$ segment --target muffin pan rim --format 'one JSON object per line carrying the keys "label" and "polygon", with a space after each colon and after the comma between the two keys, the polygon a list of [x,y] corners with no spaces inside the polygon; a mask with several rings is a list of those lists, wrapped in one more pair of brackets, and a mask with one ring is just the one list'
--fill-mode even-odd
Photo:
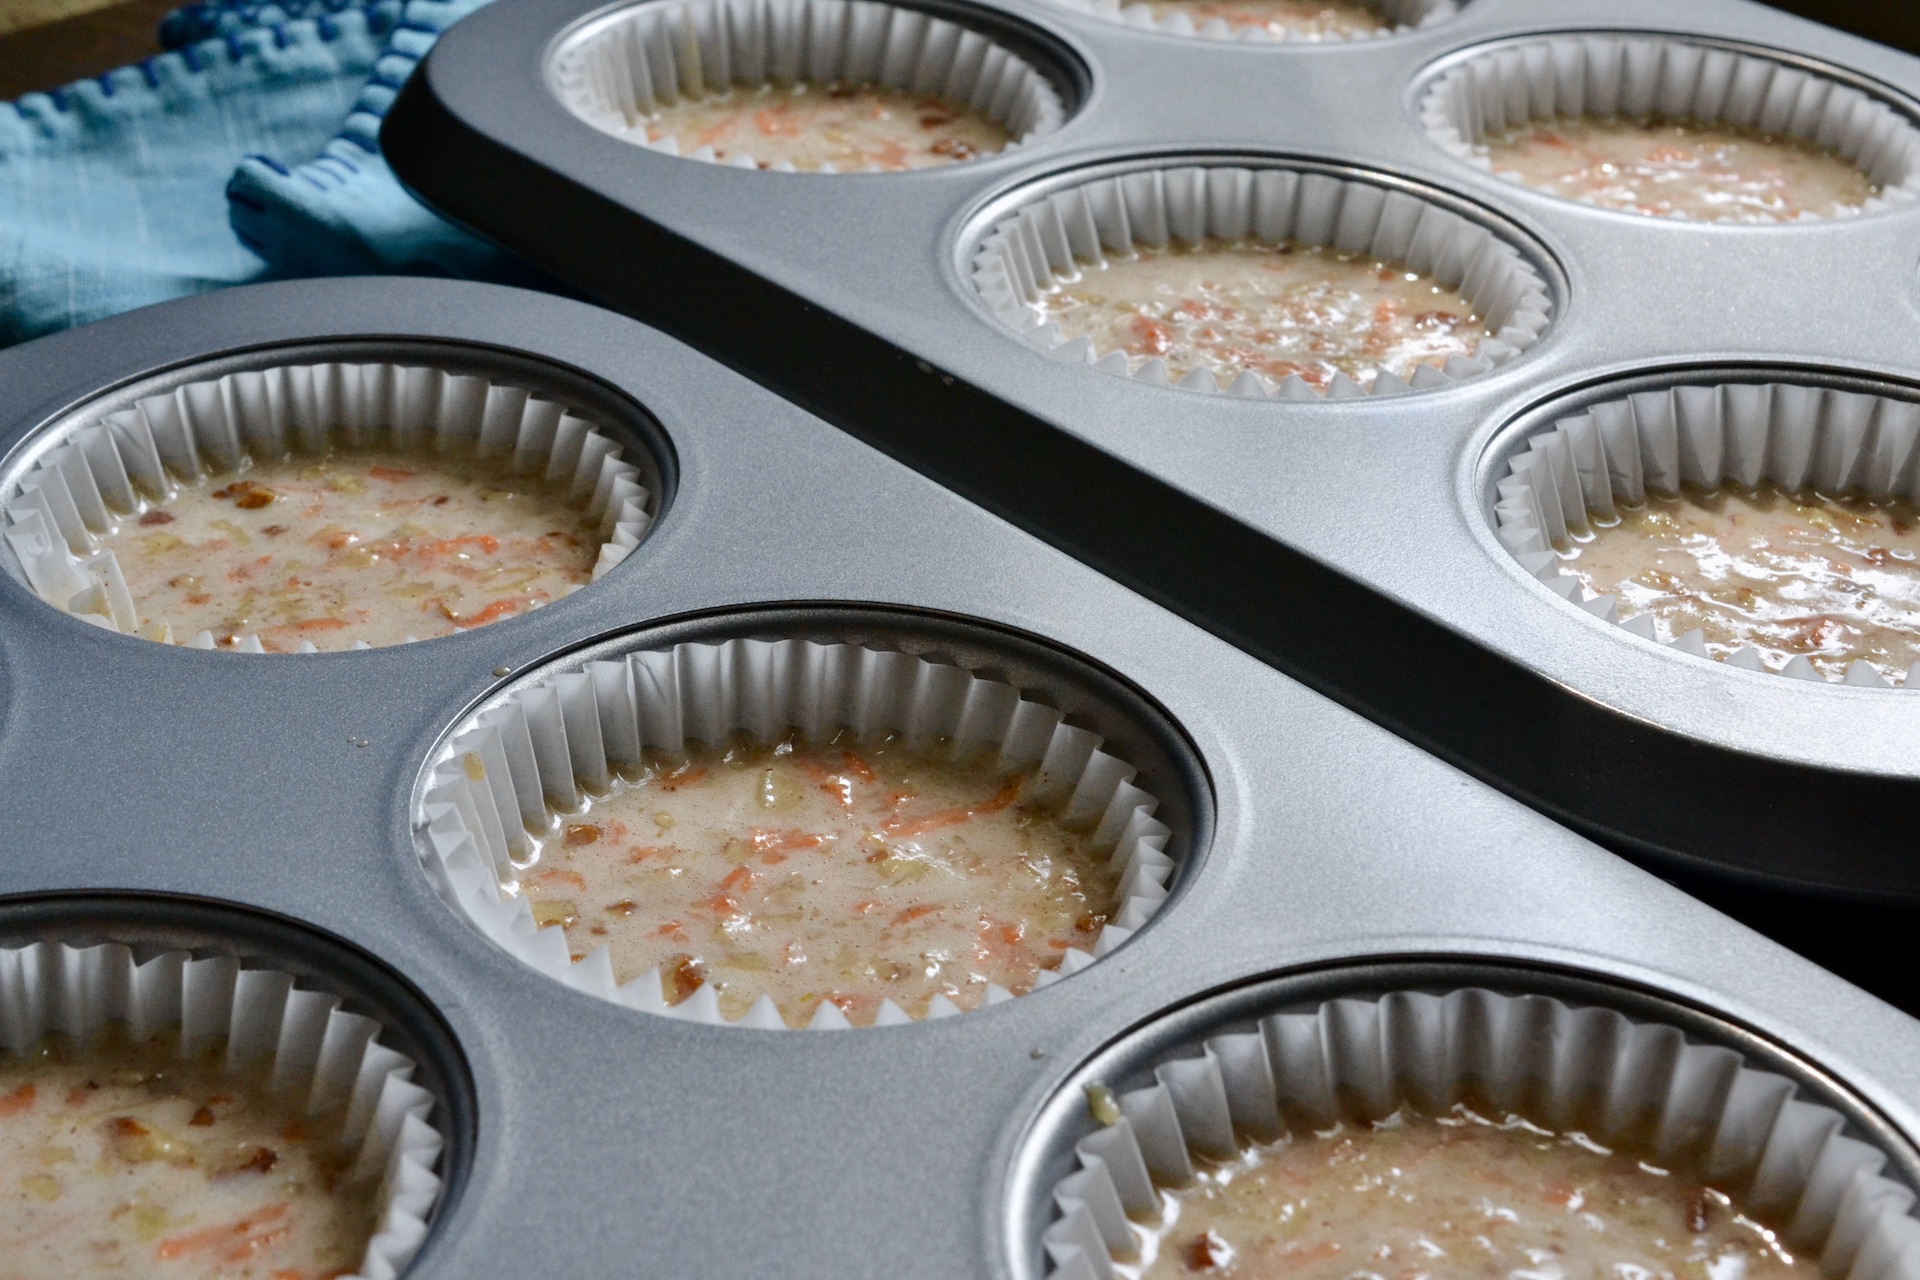
{"label": "muffin pan rim", "polygon": [[[0,522],[5,519],[5,504],[19,496],[21,482],[50,452],[67,444],[80,431],[143,400],[190,385],[216,382],[230,374],[331,363],[357,364],[381,352],[410,358],[377,362],[470,376],[499,375],[494,385],[523,387],[535,394],[550,397],[569,410],[589,412],[594,428],[616,439],[650,491],[650,518],[633,551],[638,551],[673,507],[679,470],[670,435],[645,406],[601,379],[556,360],[538,358],[509,346],[425,338],[402,338],[348,334],[330,338],[273,340],[223,350],[216,355],[181,360],[131,376],[73,400],[29,424],[0,455]],[[0,591],[17,590],[76,625],[101,630],[39,596],[28,582],[15,549],[0,537]],[[367,652],[363,650],[254,654],[238,649],[222,652],[225,657],[311,658]],[[118,638],[145,644],[156,643],[135,633],[112,630]],[[182,639],[162,647],[175,650],[192,648]],[[488,625],[512,624],[524,614]],[[424,637],[416,644],[454,638]],[[564,596],[545,607],[565,606]],[[623,559],[610,573],[627,567]]]}
{"label": "muffin pan rim", "polygon": [[1056,1077],[1053,1089],[1008,1127],[999,1148],[1013,1153],[995,1188],[989,1225],[1003,1246],[997,1271],[1016,1280],[1042,1280],[1052,1272],[1041,1251],[1040,1233],[1057,1217],[1050,1197],[1059,1172],[1071,1166],[1071,1134],[1086,1127],[1084,1086],[1097,1081],[1119,1090],[1152,1083],[1152,1068],[1165,1062],[1190,1059],[1206,1037],[1247,1028],[1272,1014],[1305,1010],[1343,997],[1374,998],[1399,990],[1438,993],[1484,987],[1505,995],[1546,995],[1579,1007],[1607,1007],[1643,1023],[1675,1026],[1692,1042],[1732,1048],[1747,1064],[1788,1077],[1797,1092],[1838,1111],[1848,1122],[1846,1133],[1887,1155],[1886,1175],[1920,1192],[1920,1141],[1816,1059],[1727,1013],[1654,983],[1577,964],[1470,951],[1415,950],[1340,957],[1255,974],[1199,992],[1126,1027]]}
{"label": "muffin pan rim", "polygon": [[[1707,660],[1743,687],[1745,681],[1775,679],[1780,672],[1748,670],[1714,658],[1703,659],[1675,648],[1670,642],[1647,639],[1599,617],[1553,591],[1523,567],[1516,556],[1497,539],[1495,514],[1496,490],[1508,462],[1525,451],[1527,443],[1558,420],[1638,393],[1690,386],[1759,385],[1782,384],[1826,388],[1897,399],[1920,405],[1920,375],[1907,376],[1864,368],[1854,369],[1777,361],[1721,361],[1693,359],[1649,363],[1636,369],[1612,370],[1589,381],[1542,396],[1521,411],[1490,421],[1468,445],[1460,492],[1469,501],[1475,542],[1534,597],[1554,605],[1561,616],[1576,616],[1580,622],[1642,647],[1649,646],[1694,664]],[[1883,689],[1855,686],[1824,677],[1817,681],[1794,682],[1826,689],[1831,696],[1864,697],[1920,690],[1920,682]]]}
{"label": "muffin pan rim", "polygon": [[1258,49],[1287,49],[1297,52],[1313,49],[1371,45],[1379,41],[1423,34],[1454,21],[1473,0],[1459,0],[1447,11],[1413,24],[1403,24],[1360,36],[1338,36],[1317,38],[1257,39],[1231,36],[1207,36],[1200,31],[1180,32],[1164,28],[1162,18],[1149,26],[1137,25],[1119,16],[1131,4],[1143,0],[1123,0],[1115,14],[1110,16],[1097,12],[1087,0],[1046,0],[1073,14],[1123,28],[1135,34],[1186,41],[1205,40],[1222,46]]}
{"label": "muffin pan rim", "polygon": [[441,1182],[422,1237],[404,1271],[409,1275],[420,1258],[430,1256],[467,1190],[481,1124],[468,1051],[437,1005],[397,967],[324,928],[297,918],[230,900],[149,890],[79,888],[0,894],[0,947],[12,948],[40,941],[82,947],[115,942],[131,947],[137,961],[164,952],[186,952],[196,959],[228,955],[245,971],[264,968],[293,975],[296,990],[323,992],[341,999],[341,1010],[370,1018],[380,1027],[373,1039],[405,1054],[423,1074],[408,1075],[434,1096],[431,1120],[445,1141],[434,1168]]}
{"label": "muffin pan rim", "polygon": [[[1920,131],[1920,93],[1904,90],[1885,78],[1818,55],[1749,40],[1686,29],[1627,25],[1564,26],[1535,28],[1461,45],[1438,54],[1409,74],[1404,96],[1406,125],[1453,169],[1483,172],[1438,142],[1420,119],[1426,103],[1448,72],[1501,50],[1559,38],[1604,37],[1651,40],[1721,50],[1770,61],[1855,90],[1901,117],[1910,130]],[[1653,223],[1701,226],[1719,232],[1777,232],[1822,224],[1915,214],[1918,201],[1909,199],[1887,201],[1882,208],[1802,221],[1713,221],[1678,217],[1660,218],[1566,198],[1513,179],[1489,174],[1521,195],[1573,206],[1610,218],[1623,218],[1637,224]],[[1581,119],[1600,118],[1585,113]]]}
{"label": "muffin pan rim", "polygon": [[[1063,642],[993,619],[925,607],[853,600],[794,600],[728,605],[651,619],[526,663],[451,719],[426,749],[407,797],[406,819],[414,871],[431,882],[425,811],[435,769],[448,758],[452,739],[474,728],[483,713],[505,706],[514,695],[598,661],[733,639],[810,639],[919,656],[1014,686],[1025,699],[1060,709],[1061,702],[1094,702],[1093,712],[1068,710],[1064,723],[1102,733],[1102,749],[1137,770],[1134,780],[1158,802],[1153,816],[1171,829],[1164,852],[1176,863],[1164,896],[1148,919],[1117,946],[1087,962],[1092,965],[1122,951],[1178,905],[1202,874],[1212,852],[1217,791],[1203,751],[1161,702],[1127,675]],[[478,924],[434,882],[429,891],[471,931],[484,937]],[[731,1030],[756,1031],[736,1017],[717,1024]],[[970,1017],[992,1012],[991,1002],[961,1013]],[[964,656],[984,656],[988,661],[967,666],[954,651]],[[858,1033],[899,1029],[877,1025],[853,1027]],[[1056,983],[1050,981],[1014,998],[1023,999]],[[909,1014],[908,1027],[933,1019]],[[671,1007],[655,1016],[684,1018]],[[1072,977],[1077,971],[1057,973],[1056,982]],[[1106,730],[1118,726],[1129,740]],[[878,640],[856,638],[877,631]]]}
{"label": "muffin pan rim", "polygon": [[[1061,101],[1061,120],[1054,128],[1013,140],[997,152],[933,170],[971,166],[1025,153],[1031,146],[1044,144],[1072,126],[1098,88],[1094,68],[1084,51],[1058,31],[1014,13],[982,7],[957,0],[865,0],[882,7],[923,13],[973,32],[1019,58],[1050,86]],[[550,102],[572,122],[596,134],[602,133],[566,101],[557,82],[559,61],[567,51],[580,46],[636,9],[726,5],[730,0],[610,0],[557,29],[538,53],[538,78]],[[896,173],[853,171],[822,174],[814,170],[778,171],[777,176],[906,178],[927,170],[907,170]],[[635,149],[667,154],[620,137],[612,140]],[[686,154],[673,154],[670,159],[687,159]]]}
{"label": "muffin pan rim", "polygon": [[[1545,286],[1549,308],[1547,325],[1531,344],[1507,360],[1468,377],[1450,379],[1446,385],[1398,393],[1428,396],[1499,376],[1522,363],[1553,341],[1572,300],[1571,285],[1559,252],[1525,224],[1468,195],[1417,177],[1317,155],[1253,149],[1175,149],[1125,151],[1080,157],[1001,184],[968,202],[949,222],[949,253],[942,259],[941,274],[968,309],[994,332],[1046,356],[1064,369],[1078,369],[1011,328],[987,306],[972,278],[972,265],[987,239],[1001,223],[1039,202],[1066,191],[1133,174],[1191,168],[1241,168],[1317,174],[1409,196],[1473,224],[1516,253]],[[1363,403],[1374,394],[1342,398],[1318,392],[1312,400],[1293,403]],[[1127,374],[1125,382],[1161,391],[1180,391],[1179,382],[1152,383]]]}

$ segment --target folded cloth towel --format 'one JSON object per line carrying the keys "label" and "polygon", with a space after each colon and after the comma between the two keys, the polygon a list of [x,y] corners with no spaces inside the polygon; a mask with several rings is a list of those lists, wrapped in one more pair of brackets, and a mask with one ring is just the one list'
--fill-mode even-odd
{"label": "folded cloth towel", "polygon": [[236,239],[228,223],[224,181],[249,152],[311,156],[325,144],[380,55],[387,26],[373,10],[349,7],[335,13],[229,33],[63,89],[0,104],[0,345],[168,298],[263,278],[268,266]]}
{"label": "folded cloth towel", "polygon": [[514,258],[430,212],[404,190],[379,152],[379,124],[407,77],[444,30],[488,0],[409,0],[374,70],[337,135],[313,160],[289,165],[285,160],[313,153],[284,150],[247,157],[234,174],[228,188],[234,232],[278,271],[291,275],[380,273],[441,274],[539,286],[543,281]]}
{"label": "folded cloth towel", "polygon": [[398,19],[403,0],[210,0],[183,6],[166,15],[157,30],[160,48],[170,50],[256,28],[270,28],[298,20],[337,15],[347,9],[369,9],[379,11],[373,23],[376,30],[389,29]]}

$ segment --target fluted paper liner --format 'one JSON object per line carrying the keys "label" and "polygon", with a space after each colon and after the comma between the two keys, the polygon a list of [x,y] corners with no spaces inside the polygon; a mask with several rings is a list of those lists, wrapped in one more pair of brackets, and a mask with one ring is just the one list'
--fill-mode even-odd
{"label": "fluted paper liner", "polygon": [[177,1031],[182,1054],[201,1054],[225,1042],[225,1063],[233,1069],[271,1063],[267,1088],[283,1098],[305,1098],[309,1116],[343,1111],[341,1150],[353,1156],[350,1179],[380,1178],[378,1225],[355,1276],[367,1280],[394,1280],[421,1247],[442,1183],[435,1170],[446,1140],[431,1118],[434,1096],[410,1080],[417,1064],[380,1042],[376,1020],[341,1010],[339,997],[299,987],[293,974],[246,966],[232,957],[194,958],[185,951],[164,952],[141,962],[124,944],[74,947],[55,941],[0,950],[0,1050],[24,1056],[53,1032],[83,1044],[111,1023],[125,1023],[136,1038]]}
{"label": "fluted paper liner", "polygon": [[1156,18],[1150,5],[1139,3],[1120,4],[1118,0],[1055,0],[1065,7],[1139,28],[1168,34],[1255,43],[1341,43],[1351,39],[1369,39],[1396,35],[1445,20],[1458,12],[1457,0],[1365,0],[1366,5],[1391,25],[1379,31],[1351,37],[1335,33],[1313,39],[1275,34],[1262,27],[1235,28],[1216,17],[1196,26],[1188,14],[1178,11]]}
{"label": "fluted paper liner", "polygon": [[[866,0],[690,0],[686,3],[637,5],[564,45],[549,65],[549,84],[560,101],[588,124],[636,145],[690,159],[718,162],[710,145],[686,152],[676,136],[648,140],[645,117],[662,106],[737,86],[846,83],[880,85],[969,107],[993,119],[1011,134],[1009,148],[1059,128],[1066,111],[1059,95],[1039,70],[987,36],[920,10]],[[740,152],[723,163],[747,170],[761,167],[753,157]],[[769,168],[795,173],[784,160]]]}
{"label": "fluted paper liner", "polygon": [[[1546,281],[1519,251],[1486,227],[1419,197],[1360,179],[1349,179],[1278,165],[1147,167],[1060,190],[1023,206],[995,223],[972,253],[972,281],[983,303],[1002,323],[1057,359],[1162,386],[1171,381],[1166,363],[1153,357],[1135,369],[1125,351],[1100,351],[1088,335],[1072,340],[1029,308],[1056,278],[1143,245],[1159,247],[1174,241],[1195,244],[1209,237],[1322,245],[1401,264],[1461,293],[1492,332],[1470,357],[1452,356],[1443,367],[1422,364],[1408,380],[1382,371],[1369,389],[1340,372],[1324,394],[1331,398],[1404,393],[1449,385],[1507,362],[1534,344],[1548,326],[1553,305]],[[1223,388],[1204,366],[1180,378],[1179,388],[1251,398],[1312,399],[1322,394],[1296,374],[1278,384],[1247,370]]]}
{"label": "fluted paper liner", "polygon": [[1579,117],[1686,120],[1737,126],[1815,144],[1858,166],[1881,191],[1860,207],[1864,213],[1911,199],[1920,189],[1920,133],[1908,118],[1865,91],[1806,68],[1761,54],[1655,35],[1568,34],[1501,45],[1470,57],[1439,76],[1423,93],[1419,114],[1424,130],[1441,147],[1478,168],[1492,171],[1491,159],[1476,150],[1486,137],[1537,119]]}
{"label": "fluted paper liner", "polygon": [[[620,442],[576,411],[522,388],[428,366],[390,363],[321,363],[269,367],[186,384],[76,425],[12,484],[0,504],[12,572],[47,603],[107,629],[168,643],[178,643],[161,618],[142,627],[113,552],[97,543],[114,525],[210,474],[232,473],[252,457],[272,458],[385,447],[510,460],[513,472],[566,486],[567,499],[599,522],[603,542],[592,574],[595,580],[628,556],[651,523],[650,498],[637,467],[622,460]],[[213,633],[205,630],[183,642],[193,648],[215,648]],[[236,646],[240,652],[265,652],[257,635],[247,635]],[[316,651],[309,641],[298,652]]]}
{"label": "fluted paper liner", "polygon": [[[1920,403],[1810,385],[1728,383],[1674,387],[1602,402],[1530,435],[1499,481],[1494,515],[1499,539],[1527,571],[1577,607],[1650,640],[1702,657],[1709,657],[1701,631],[1661,641],[1650,613],[1621,620],[1614,595],[1589,597],[1552,548],[1575,532],[1586,532],[1591,515],[1612,518],[1619,504],[1641,504],[1649,491],[1672,496],[1685,484],[1711,489],[1729,483],[1748,490],[1769,481],[1789,492],[1805,490],[1877,500],[1920,500]],[[1891,687],[1870,663],[1856,659],[1842,677],[1847,686]],[[1825,679],[1803,655],[1792,658],[1778,674],[1815,681]],[[1725,659],[1732,666],[1766,672],[1760,652],[1749,645]],[[1906,675],[1906,689],[1920,689],[1920,663]]]}
{"label": "fluted paper liner", "polygon": [[1815,1254],[1832,1280],[1892,1280],[1920,1275],[1920,1223],[1908,1215],[1915,1193],[1881,1174],[1887,1154],[1847,1134],[1841,1112],[1797,1095],[1795,1081],[1751,1065],[1733,1048],[1692,1042],[1675,1026],[1636,1021],[1605,1007],[1576,1007],[1542,995],[1511,996],[1469,987],[1438,995],[1407,991],[1372,999],[1333,999],[1312,1012],[1270,1016],[1250,1032],[1212,1037],[1198,1057],[1168,1060],[1155,1069],[1157,1084],[1118,1095],[1122,1118],[1077,1143],[1078,1168],[1052,1188],[1058,1215],[1042,1236],[1051,1280],[1113,1280],[1113,1255],[1134,1249],[1127,1218],[1159,1219],[1158,1187],[1190,1183],[1196,1161],[1231,1161],[1245,1142],[1273,1142],[1291,1131],[1323,1129],[1341,1118],[1383,1119],[1404,1104],[1433,1114],[1460,1102],[1487,1104],[1555,1129],[1582,1131],[1601,1144],[1645,1151],[1662,1164],[1688,1166],[1746,1210],[1780,1225],[1793,1249]]}
{"label": "fluted paper liner", "polygon": [[[1092,843],[1121,873],[1113,909],[1091,952],[1069,948],[1059,969],[1038,971],[1036,989],[1095,962],[1140,929],[1164,901],[1176,863],[1164,852],[1172,831],[1153,816],[1159,800],[1133,784],[1136,768],[1101,749],[1102,737],[1064,722],[1063,713],[1026,698],[1008,684],[901,652],[806,640],[735,639],[719,643],[691,642],[559,673],[518,690],[459,729],[437,756],[418,817],[419,852],[443,894],[487,936],[527,964],[574,988],[641,1011],[714,1024],[725,1023],[710,985],[678,1005],[668,1005],[658,969],[617,986],[608,950],[599,946],[575,964],[561,925],[536,928],[528,900],[503,893],[501,880],[553,824],[553,810],[578,810],[582,791],[605,792],[621,771],[639,768],[645,748],[681,753],[689,740],[718,745],[737,732],[771,745],[795,730],[807,741],[823,741],[844,728],[868,739],[892,732],[928,749],[943,739],[957,756],[996,749],[1002,774],[1036,770],[1029,797],[1058,805],[1063,825],[1092,833]],[[764,995],[733,1024],[780,1030],[786,1025],[773,1001]],[[809,1028],[832,1029],[850,1025],[838,1008],[822,1000]],[[876,1026],[912,1020],[891,1000],[882,1002]],[[936,993],[928,1017],[961,1012],[949,999]],[[991,985],[987,1004],[1013,997]]]}

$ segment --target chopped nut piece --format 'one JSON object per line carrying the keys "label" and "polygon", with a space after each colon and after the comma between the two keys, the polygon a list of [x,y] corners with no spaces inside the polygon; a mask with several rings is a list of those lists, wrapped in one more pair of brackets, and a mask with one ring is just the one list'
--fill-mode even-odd
{"label": "chopped nut piece", "polygon": [[108,1120],[106,1127],[112,1150],[122,1159],[132,1164],[159,1160],[189,1164],[193,1162],[193,1155],[184,1145],[132,1118],[123,1116]]}
{"label": "chopped nut piece", "polygon": [[1108,1086],[1094,1081],[1085,1086],[1089,1112],[1093,1120],[1104,1127],[1118,1123],[1123,1114],[1115,1094]]}
{"label": "chopped nut piece", "polygon": [[678,1004],[690,997],[705,983],[704,967],[698,959],[685,953],[675,956],[666,975],[670,990],[668,997],[670,1004]]}
{"label": "chopped nut piece", "polygon": [[1183,1261],[1188,1269],[1194,1271],[1210,1271],[1225,1267],[1232,1259],[1233,1251],[1221,1237],[1211,1230],[1191,1239],[1184,1251]]}

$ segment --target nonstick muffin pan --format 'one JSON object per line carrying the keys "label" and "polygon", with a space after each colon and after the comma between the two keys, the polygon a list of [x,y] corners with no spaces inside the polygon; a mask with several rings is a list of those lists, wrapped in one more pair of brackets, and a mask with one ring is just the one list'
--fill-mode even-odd
{"label": "nonstick muffin pan", "polygon": [[[918,6],[986,33],[1050,74],[1067,113],[1060,128],[1001,155],[914,174],[766,174],[693,164],[602,135],[564,106],[548,71],[579,25],[609,11],[586,0],[503,0],[450,31],[398,99],[382,136],[397,173],[428,202],[603,302],[659,326],[1344,704],[1575,828],[1674,870],[1902,901],[1920,894],[1903,815],[1920,799],[1920,720],[1913,691],[1779,678],[1643,639],[1560,594],[1502,541],[1495,506],[1526,436],[1600,402],[1680,387],[1802,384],[1910,403],[1920,397],[1914,293],[1920,211],[1906,195],[1920,61],[1741,0],[1477,1],[1388,37],[1323,44],[1229,42],[1142,28],[1050,0]],[[1036,200],[1107,182],[1156,238],[1240,226],[1215,198],[1229,171],[1290,175],[1300,189],[1357,191],[1351,221],[1322,211],[1322,235],[1357,248],[1388,219],[1427,209],[1483,230],[1542,290],[1496,362],[1463,362],[1398,395],[1316,394],[1296,386],[1163,386],[1152,369],[1126,377],[1000,322],[994,298],[1012,276],[982,272],[978,250]],[[1465,67],[1524,67],[1589,44],[1613,49],[1611,67],[1652,56],[1667,69],[1621,98],[1625,110],[1709,110],[1858,148],[1888,197],[1854,218],[1757,227],[1678,223],[1580,206],[1501,180],[1459,155],[1473,112],[1455,112]]]}
{"label": "nonstick muffin pan", "polygon": [[[1066,1117],[1085,1071],[1179,1053],[1223,1016],[1258,1018],[1304,1001],[1419,987],[1487,987],[1609,1009],[1735,1053],[1846,1118],[1832,1134],[1886,1159],[1887,1177],[1911,1187],[1920,1122],[1920,1024],[706,358],[627,319],[548,296],[443,281],[309,281],[229,291],[134,313],[0,353],[0,417],[11,462],[42,427],[151,383],[330,349],[461,364],[568,398],[649,450],[660,481],[659,519],[626,561],[569,598],[520,618],[414,645],[312,656],[208,652],[111,633],[53,609],[12,576],[1,577],[0,946],[53,938],[250,957],[379,1014],[417,1062],[447,1136],[443,1195],[411,1278],[547,1275],[1039,1277],[1048,1185],[1071,1161]],[[1059,694],[1070,721],[1090,724],[1161,779],[1164,819],[1185,836],[1166,902],[1124,944],[1028,996],[911,1026],[763,1032],[627,1009],[525,966],[450,907],[416,845],[421,794],[446,734],[505,690],[594,654],[738,634],[804,631],[955,662]]]}

